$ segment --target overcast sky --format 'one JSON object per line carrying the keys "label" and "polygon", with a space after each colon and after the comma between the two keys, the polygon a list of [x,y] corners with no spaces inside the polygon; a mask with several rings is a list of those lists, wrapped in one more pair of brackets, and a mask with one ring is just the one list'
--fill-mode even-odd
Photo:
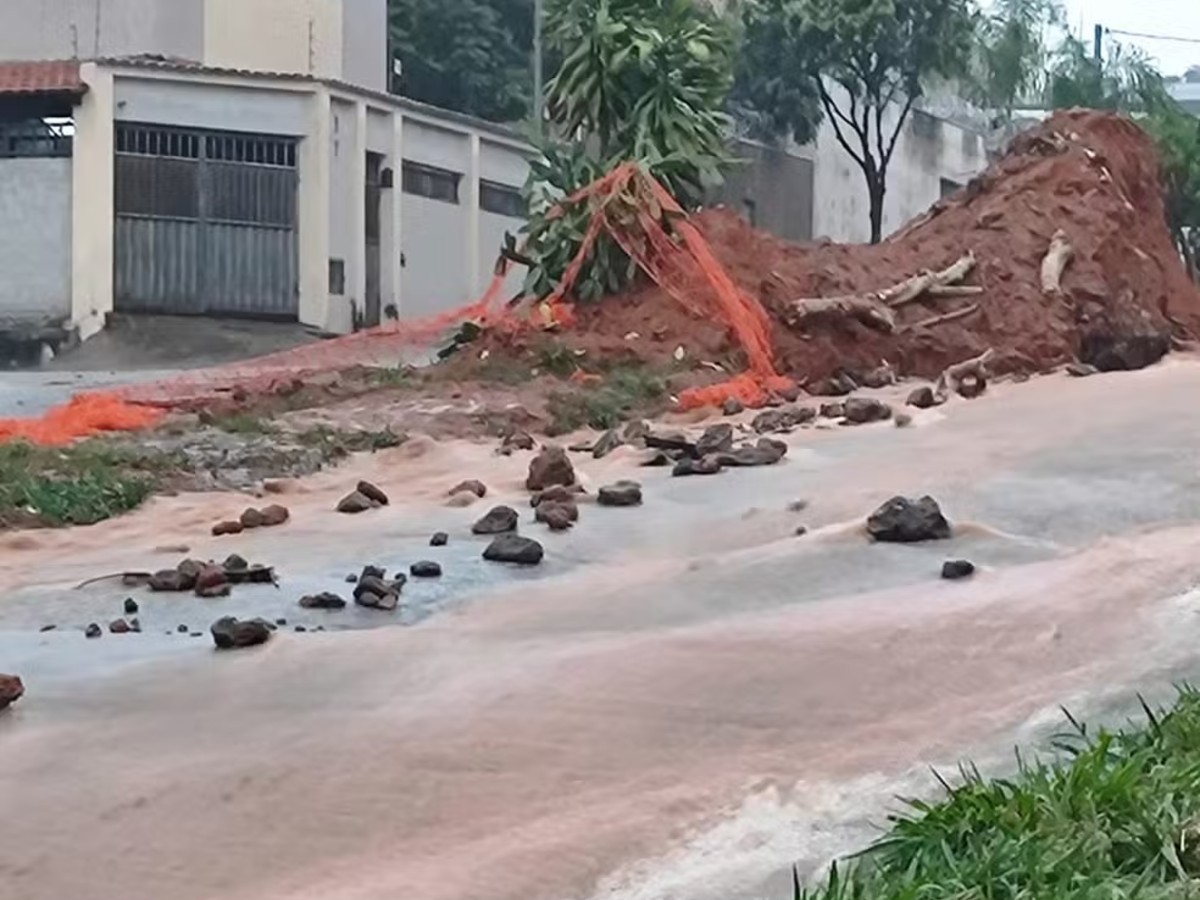
{"label": "overcast sky", "polygon": [[1091,43],[1094,25],[1100,24],[1110,29],[1194,39],[1196,43],[1144,39],[1117,35],[1112,36],[1123,43],[1135,44],[1154,57],[1165,75],[1180,75],[1191,65],[1200,65],[1200,0],[1066,0],[1069,24],[1072,31]]}

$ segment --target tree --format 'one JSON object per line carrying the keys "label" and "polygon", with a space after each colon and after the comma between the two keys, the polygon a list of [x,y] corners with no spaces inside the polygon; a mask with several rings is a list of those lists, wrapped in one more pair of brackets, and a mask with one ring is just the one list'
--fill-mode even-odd
{"label": "tree", "polygon": [[406,97],[495,121],[512,122],[528,115],[532,93],[531,67],[533,0],[390,0],[389,15],[393,52],[403,69],[393,88]]}
{"label": "tree", "polygon": [[1147,128],[1155,138],[1160,153],[1168,224],[1177,247],[1194,281],[1200,281],[1200,121],[1172,103],[1152,112],[1147,121]]}
{"label": "tree", "polygon": [[995,113],[1000,123],[1007,124],[1012,121],[1015,106],[1022,101],[1031,101],[1033,105],[1042,105],[1046,85],[1046,72],[1050,56],[1047,41],[1047,32],[1063,23],[1064,14],[1059,0],[996,0],[990,10],[979,16],[969,84],[972,98],[986,109]]}
{"label": "tree", "polygon": [[[710,9],[689,0],[548,0],[546,27],[547,49],[563,60],[545,89],[549,131],[534,161],[525,191],[529,205],[527,294],[543,298],[555,288],[583,241],[591,211],[585,202],[551,214],[564,199],[626,161],[638,161],[687,208],[699,202],[706,187],[720,179],[719,167],[726,161],[729,121],[723,110],[732,77],[732,35]],[[586,300],[619,290],[633,274],[632,263],[614,242],[602,234],[577,285],[576,294]]]}
{"label": "tree", "polygon": [[1106,55],[1098,61],[1085,45],[1076,38],[1068,36],[1052,57],[1049,77],[1050,103],[1056,109],[1078,107],[1133,112],[1146,112],[1160,107],[1170,99],[1160,73],[1148,56],[1138,48],[1131,48],[1114,41],[1107,43]]}
{"label": "tree", "polygon": [[[747,55],[763,60],[750,81],[769,85],[773,70],[795,65],[797,72],[782,77],[798,89],[807,82],[819,102],[817,114],[829,120],[836,140],[862,171],[868,192],[871,242],[881,241],[888,169],[900,134],[915,103],[921,98],[925,84],[934,76],[953,77],[965,71],[973,29],[969,0],[762,0],[746,12]],[[793,120],[800,134],[811,134],[821,119],[787,114],[781,118]],[[787,96],[795,97],[794,88],[787,87]]]}

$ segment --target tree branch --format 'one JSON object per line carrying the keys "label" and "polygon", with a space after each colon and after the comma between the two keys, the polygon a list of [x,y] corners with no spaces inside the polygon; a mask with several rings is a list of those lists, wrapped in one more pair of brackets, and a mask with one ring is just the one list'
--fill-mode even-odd
{"label": "tree branch", "polygon": [[821,102],[834,128],[835,136],[841,146],[862,169],[866,170],[866,161],[856,153],[847,140],[838,121],[839,117],[844,118],[844,116],[831,99],[823,85],[819,85],[819,94]]}
{"label": "tree branch", "polygon": [[886,169],[894,151],[899,135],[915,101],[915,96],[911,95],[906,96],[906,100],[890,140],[888,148],[882,164],[882,168]]}

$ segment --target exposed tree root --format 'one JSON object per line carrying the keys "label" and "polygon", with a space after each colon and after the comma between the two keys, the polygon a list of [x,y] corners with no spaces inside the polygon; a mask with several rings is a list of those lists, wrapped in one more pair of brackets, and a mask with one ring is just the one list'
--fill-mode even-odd
{"label": "exposed tree root", "polygon": [[1064,271],[1073,256],[1073,248],[1067,240],[1064,232],[1061,229],[1055,232],[1041,266],[1041,284],[1043,293],[1050,295],[1057,295],[1061,293],[1061,279]]}
{"label": "exposed tree root", "polygon": [[979,303],[974,303],[960,309],[928,318],[904,327],[900,331],[905,332],[934,326],[969,316],[979,310]]}
{"label": "exposed tree root", "polygon": [[792,301],[788,304],[790,324],[797,325],[810,319],[831,318],[849,318],[875,330],[893,334],[898,328],[893,310],[909,303],[942,296],[972,296],[983,292],[981,287],[955,284],[968,275],[976,263],[973,253],[968,253],[942,271],[925,271],[880,291],[864,294],[822,298],[809,298]]}
{"label": "exposed tree root", "polygon": [[978,356],[953,365],[944,370],[935,386],[935,396],[944,401],[947,397],[950,391],[961,392],[965,382],[971,383],[970,396],[976,396],[986,388],[988,374],[986,366],[995,354],[994,349],[990,348]]}

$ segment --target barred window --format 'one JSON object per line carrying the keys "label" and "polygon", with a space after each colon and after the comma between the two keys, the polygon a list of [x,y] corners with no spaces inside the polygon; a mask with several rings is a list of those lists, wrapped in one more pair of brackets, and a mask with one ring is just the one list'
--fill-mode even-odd
{"label": "barred window", "polygon": [[518,188],[498,183],[486,181],[481,181],[479,202],[481,210],[514,218],[525,218],[527,214],[525,200]]}
{"label": "barred window", "polygon": [[406,193],[454,204],[459,204],[459,185],[462,177],[459,173],[405,160],[402,167],[402,189]]}

